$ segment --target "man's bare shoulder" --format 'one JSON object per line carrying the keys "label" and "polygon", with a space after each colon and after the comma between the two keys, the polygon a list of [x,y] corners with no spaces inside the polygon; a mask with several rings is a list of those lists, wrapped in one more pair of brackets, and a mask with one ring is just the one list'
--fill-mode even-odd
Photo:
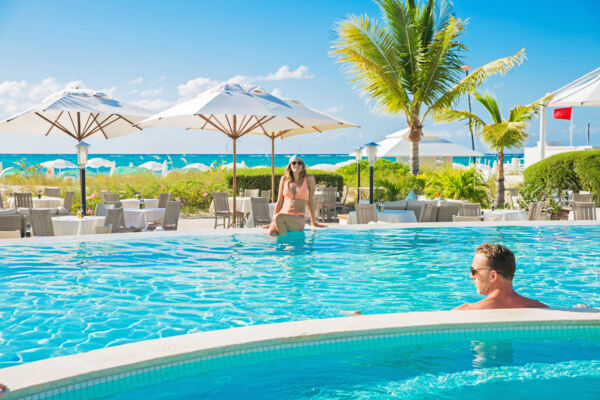
{"label": "man's bare shoulder", "polygon": [[459,306],[453,309],[454,311],[465,310],[472,310],[481,309],[485,307],[481,307],[480,302],[476,302],[478,303],[466,303]]}

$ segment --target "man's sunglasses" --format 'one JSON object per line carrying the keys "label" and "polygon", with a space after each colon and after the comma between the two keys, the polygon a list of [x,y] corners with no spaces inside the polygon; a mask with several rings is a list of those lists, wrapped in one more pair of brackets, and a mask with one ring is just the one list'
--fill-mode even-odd
{"label": "man's sunglasses", "polygon": [[491,270],[490,268],[478,269],[470,268],[470,272],[471,276],[475,276],[477,275],[479,271],[487,270]]}
{"label": "man's sunglasses", "polygon": [[294,165],[303,165],[303,161],[293,161],[289,164]]}

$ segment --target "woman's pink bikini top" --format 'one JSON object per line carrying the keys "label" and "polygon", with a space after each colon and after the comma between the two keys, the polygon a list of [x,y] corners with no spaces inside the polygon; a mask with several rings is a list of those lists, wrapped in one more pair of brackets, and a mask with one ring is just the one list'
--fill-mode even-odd
{"label": "woman's pink bikini top", "polygon": [[290,190],[289,186],[289,182],[286,181],[284,186],[283,193],[284,198],[308,200],[309,198],[309,191],[306,177],[304,177],[303,182],[301,186],[295,194]]}

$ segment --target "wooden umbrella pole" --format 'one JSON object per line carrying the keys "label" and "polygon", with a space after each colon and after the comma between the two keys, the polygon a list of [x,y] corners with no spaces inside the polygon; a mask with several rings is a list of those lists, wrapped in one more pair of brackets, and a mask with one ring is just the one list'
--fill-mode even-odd
{"label": "wooden umbrella pole", "polygon": [[274,202],[275,200],[275,173],[274,168],[275,170],[274,155],[274,147],[275,135],[271,137],[272,144],[271,149],[272,147],[272,163],[271,167],[272,171],[272,182],[271,201]]}
{"label": "wooden umbrella pole", "polygon": [[236,137],[233,137],[233,224],[235,227],[236,221],[236,198],[237,192],[236,171]]}

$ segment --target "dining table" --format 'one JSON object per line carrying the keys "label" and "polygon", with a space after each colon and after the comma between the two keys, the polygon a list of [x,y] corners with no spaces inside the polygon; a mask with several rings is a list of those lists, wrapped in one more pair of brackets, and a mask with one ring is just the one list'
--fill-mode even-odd
{"label": "dining table", "polygon": [[[251,197],[236,197],[236,211],[242,213],[246,215],[250,214],[252,210],[251,203]],[[233,197],[228,197],[229,211],[233,212]],[[209,207],[209,212],[214,214],[214,200]]]}
{"label": "dining table", "polygon": [[[65,201],[59,197],[43,196],[41,197],[33,197],[32,200],[33,208],[51,208],[49,209],[55,208],[62,207]],[[10,208],[15,208],[15,200],[13,196],[8,199],[8,204]]]}
{"label": "dining table", "polygon": [[[134,198],[130,199],[122,199],[121,202],[122,205],[124,210],[127,209],[139,209],[140,207],[141,200],[140,200]],[[159,203],[159,199],[155,199],[154,198],[150,199],[144,199],[144,203],[146,208],[158,208]]]}
{"label": "dining table", "polygon": [[86,216],[82,218],[76,216],[68,215],[66,216],[59,216],[51,218],[55,236],[74,235],[80,235],[95,234],[95,226],[103,226],[105,223],[105,216]]}
{"label": "dining table", "polygon": [[159,208],[156,207],[152,208],[146,208],[142,209],[130,208],[123,209],[124,223],[125,227],[131,227],[141,229],[147,228],[151,223],[162,223],[164,216],[165,212],[165,208]]}

